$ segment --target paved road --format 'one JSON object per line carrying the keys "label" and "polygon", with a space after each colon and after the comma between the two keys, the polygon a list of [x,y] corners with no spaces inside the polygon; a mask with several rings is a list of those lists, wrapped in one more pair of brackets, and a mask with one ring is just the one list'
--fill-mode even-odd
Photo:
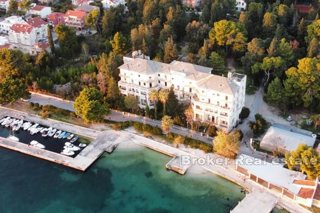
{"label": "paved road", "polygon": [[[33,103],[37,103],[41,105],[51,105],[59,108],[64,109],[71,111],[74,111],[73,104],[75,103],[72,101],[64,100],[62,99],[46,95],[45,95],[33,93],[32,92],[31,97],[28,101]],[[106,117],[106,119],[119,122],[126,121],[134,121],[143,123],[151,125],[157,127],[161,127],[161,121],[157,120],[154,120],[146,117],[140,116],[134,114],[126,113],[114,110],[112,110],[110,114]],[[171,132],[198,140],[202,141],[208,144],[212,144],[213,138],[207,137],[208,136],[204,136],[199,132],[193,131],[189,129],[174,125],[171,129]]]}

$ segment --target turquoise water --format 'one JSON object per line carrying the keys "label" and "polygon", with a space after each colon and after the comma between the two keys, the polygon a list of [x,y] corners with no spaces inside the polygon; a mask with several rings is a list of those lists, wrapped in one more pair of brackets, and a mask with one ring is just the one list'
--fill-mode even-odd
{"label": "turquoise water", "polygon": [[212,174],[198,175],[188,175],[182,176],[165,170],[165,165],[171,158],[147,149],[140,149],[133,151],[119,149],[111,155],[105,155],[85,173],[80,172],[12,151],[0,149],[0,212],[49,213],[59,213],[69,212],[73,213],[100,212],[141,212],[158,213],[181,212],[185,213],[192,212],[215,212],[229,212],[244,196],[238,186]]}

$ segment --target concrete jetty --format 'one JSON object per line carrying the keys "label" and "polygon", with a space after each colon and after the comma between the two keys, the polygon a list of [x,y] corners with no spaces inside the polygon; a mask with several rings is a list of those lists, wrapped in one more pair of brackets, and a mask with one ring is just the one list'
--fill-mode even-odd
{"label": "concrete jetty", "polygon": [[191,164],[182,164],[182,156],[175,156],[174,158],[169,161],[166,165],[166,168],[176,172],[182,175],[184,175],[191,166]]}
{"label": "concrete jetty", "polygon": [[274,209],[277,204],[278,199],[274,196],[272,194],[261,191],[254,191],[248,194],[247,194],[245,198],[241,201],[239,203],[234,209],[229,212],[234,213],[248,213],[246,212],[255,213],[269,213]]}

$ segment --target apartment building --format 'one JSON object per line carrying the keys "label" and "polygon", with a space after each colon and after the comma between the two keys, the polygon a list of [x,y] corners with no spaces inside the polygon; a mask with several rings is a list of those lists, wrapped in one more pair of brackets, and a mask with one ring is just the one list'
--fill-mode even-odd
{"label": "apartment building", "polygon": [[0,22],[0,34],[3,34],[8,35],[9,31],[12,26],[12,25],[17,24],[26,24],[26,22],[22,17],[16,16],[11,16],[4,19],[4,20]]}
{"label": "apartment building", "polygon": [[51,7],[39,5],[36,5],[30,9],[28,13],[29,14],[39,16],[42,18],[48,18],[46,17],[52,13]]}
{"label": "apartment building", "polygon": [[87,13],[83,11],[75,10],[68,10],[65,14],[65,25],[70,26],[68,27],[73,27],[79,30],[82,30],[85,26],[85,20]]}
{"label": "apartment building", "polygon": [[118,84],[120,91],[123,95],[132,95],[136,96],[139,102],[141,108],[148,106],[153,109],[154,105],[149,99],[149,92],[154,89],[159,90],[162,88],[173,88],[178,99],[183,102],[190,102],[193,109],[194,115],[194,120],[211,123],[222,129],[229,131],[237,124],[238,118],[245,101],[245,96],[246,76],[241,74],[233,73],[229,73],[227,77],[220,76],[211,74],[211,68],[201,66],[179,61],[174,61],[169,64],[153,61],[145,56],[135,52],[132,57],[124,57],[124,64],[119,67],[120,71],[120,80]]}

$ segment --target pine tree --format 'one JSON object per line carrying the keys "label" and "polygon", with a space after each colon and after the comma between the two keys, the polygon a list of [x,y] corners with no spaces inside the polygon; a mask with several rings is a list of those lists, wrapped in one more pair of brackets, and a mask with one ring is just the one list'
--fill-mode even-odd
{"label": "pine tree", "polygon": [[126,41],[124,37],[123,37],[121,33],[117,32],[114,36],[112,42],[111,40],[112,50],[115,55],[123,55],[125,54],[126,46]]}
{"label": "pine tree", "polygon": [[172,37],[170,37],[165,44],[164,49],[164,55],[163,60],[165,63],[169,63],[174,60],[177,59],[178,55],[177,54],[177,48],[175,43],[174,42]]}
{"label": "pine tree", "polygon": [[312,58],[312,57],[316,57],[318,55],[319,49],[319,42],[317,38],[313,38],[310,42],[307,50],[307,57]]}
{"label": "pine tree", "polygon": [[53,54],[54,56],[55,52],[55,48],[52,35],[51,27],[48,25],[47,31],[49,32],[47,32],[48,36],[48,41],[52,55]]}

